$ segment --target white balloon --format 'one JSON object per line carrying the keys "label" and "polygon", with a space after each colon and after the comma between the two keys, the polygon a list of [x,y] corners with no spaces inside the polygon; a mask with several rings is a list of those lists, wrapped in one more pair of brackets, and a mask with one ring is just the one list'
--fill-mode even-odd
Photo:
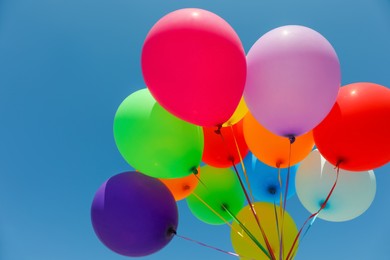
{"label": "white balloon", "polygon": [[[319,213],[318,217],[325,220],[338,222],[350,220],[359,216],[367,210],[371,204],[375,196],[376,190],[376,179],[373,171],[352,172],[340,169],[338,182],[333,192],[324,209]],[[313,150],[301,163],[297,171],[295,180],[297,196],[305,208],[312,213],[317,212],[328,195],[336,179],[336,172],[335,167],[324,159],[321,155],[318,150]]]}

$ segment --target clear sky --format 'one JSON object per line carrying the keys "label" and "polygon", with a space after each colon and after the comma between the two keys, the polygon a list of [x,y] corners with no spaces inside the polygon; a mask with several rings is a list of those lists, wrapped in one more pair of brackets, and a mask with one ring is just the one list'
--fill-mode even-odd
{"label": "clear sky", "polygon": [[[341,63],[343,85],[354,82],[369,81],[390,87],[390,0],[297,0],[293,1],[271,0],[178,1],[88,0],[0,0],[0,260],[112,260],[125,258],[111,252],[100,243],[94,233],[90,221],[90,206],[96,189],[110,176],[130,169],[118,152],[113,139],[112,126],[115,111],[123,99],[136,90],[145,87],[140,66],[140,55],[143,42],[148,31],[158,19],[169,12],[186,7],[197,7],[209,10],[223,17],[237,32],[247,52],[260,36],[278,26],[296,24],[308,26],[322,33],[335,48]],[[375,200],[367,212],[355,220],[341,223],[317,221],[301,245],[296,259],[346,259],[363,260],[368,259],[389,260],[390,208],[390,165],[375,170],[377,181],[377,192]],[[204,224],[191,215],[185,202],[179,202],[179,233],[227,250],[232,250],[228,226],[211,226]],[[162,251],[142,259],[235,259],[231,257],[176,238]],[[287,208],[299,227],[309,214],[295,197],[288,202]]]}

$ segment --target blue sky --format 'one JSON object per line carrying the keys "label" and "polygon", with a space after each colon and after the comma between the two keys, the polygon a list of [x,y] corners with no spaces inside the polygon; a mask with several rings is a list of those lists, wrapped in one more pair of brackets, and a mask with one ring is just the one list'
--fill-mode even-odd
{"label": "blue sky", "polygon": [[[105,248],[97,239],[90,223],[90,205],[97,188],[110,176],[130,169],[117,151],[112,134],[112,125],[115,112],[122,100],[136,90],[144,87],[140,64],[141,49],[146,34],[156,21],[168,12],[185,7],[199,7],[216,13],[229,22],[239,35],[246,51],[264,33],[279,26],[293,24],[305,25],[319,31],[332,43],[340,59],[343,85],[360,81],[369,81],[390,87],[390,0],[335,0],[319,1],[307,0],[285,1],[278,0],[172,1],[94,0],[0,0],[0,260],[43,260],[126,259]],[[296,259],[389,259],[388,246],[390,229],[388,199],[390,195],[390,164],[375,171],[378,185],[376,198],[367,212],[355,220],[342,223],[334,223],[318,220],[302,244]],[[184,202],[179,202],[179,232],[184,235],[231,251],[229,227],[225,226],[211,226],[204,224],[193,217]],[[142,259],[230,259],[234,258],[175,238],[164,250]],[[309,214],[295,197],[288,202],[287,208],[299,227]]]}

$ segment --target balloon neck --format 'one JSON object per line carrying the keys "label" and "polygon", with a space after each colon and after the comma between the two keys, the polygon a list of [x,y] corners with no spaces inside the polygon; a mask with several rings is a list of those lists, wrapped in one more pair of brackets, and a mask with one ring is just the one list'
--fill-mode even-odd
{"label": "balloon neck", "polygon": [[293,144],[294,143],[296,139],[294,135],[287,135],[288,140],[289,138],[290,144]]}
{"label": "balloon neck", "polygon": [[177,234],[176,230],[172,227],[169,227],[167,231],[168,236],[174,235],[178,235]]}
{"label": "balloon neck", "polygon": [[221,208],[223,211],[227,211],[228,209],[228,205],[225,203],[223,203],[221,204]]}
{"label": "balloon neck", "polygon": [[221,135],[221,131],[222,125],[220,124],[221,125],[217,125],[217,129],[214,131],[217,135]]}
{"label": "balloon neck", "polygon": [[193,166],[190,170],[193,174],[197,175],[199,173],[197,169],[198,168],[194,166],[194,168]]}
{"label": "balloon neck", "polygon": [[273,195],[277,194],[276,193],[276,187],[272,186],[268,187],[268,192]]}

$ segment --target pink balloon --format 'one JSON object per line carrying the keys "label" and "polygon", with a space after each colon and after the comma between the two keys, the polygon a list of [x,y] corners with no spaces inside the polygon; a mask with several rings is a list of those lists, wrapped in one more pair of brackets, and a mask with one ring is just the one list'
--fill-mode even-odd
{"label": "pink balloon", "polygon": [[336,100],[340,86],[341,78],[340,65],[336,52],[328,41],[319,33],[309,28],[302,26],[289,25],[274,29],[262,36],[252,47],[247,55],[248,72],[244,95],[247,106],[253,115],[262,125],[275,134],[282,136],[299,136],[311,130],[323,120],[330,111]]}
{"label": "pink balloon", "polygon": [[171,113],[187,122],[206,127],[219,125],[227,121],[234,112],[242,96],[246,78],[246,61],[244,49],[239,38],[233,29],[225,20],[213,13],[200,9],[181,9],[168,14],[158,21],[147,35],[142,52],[142,70],[145,81],[152,94],[159,104]]}

